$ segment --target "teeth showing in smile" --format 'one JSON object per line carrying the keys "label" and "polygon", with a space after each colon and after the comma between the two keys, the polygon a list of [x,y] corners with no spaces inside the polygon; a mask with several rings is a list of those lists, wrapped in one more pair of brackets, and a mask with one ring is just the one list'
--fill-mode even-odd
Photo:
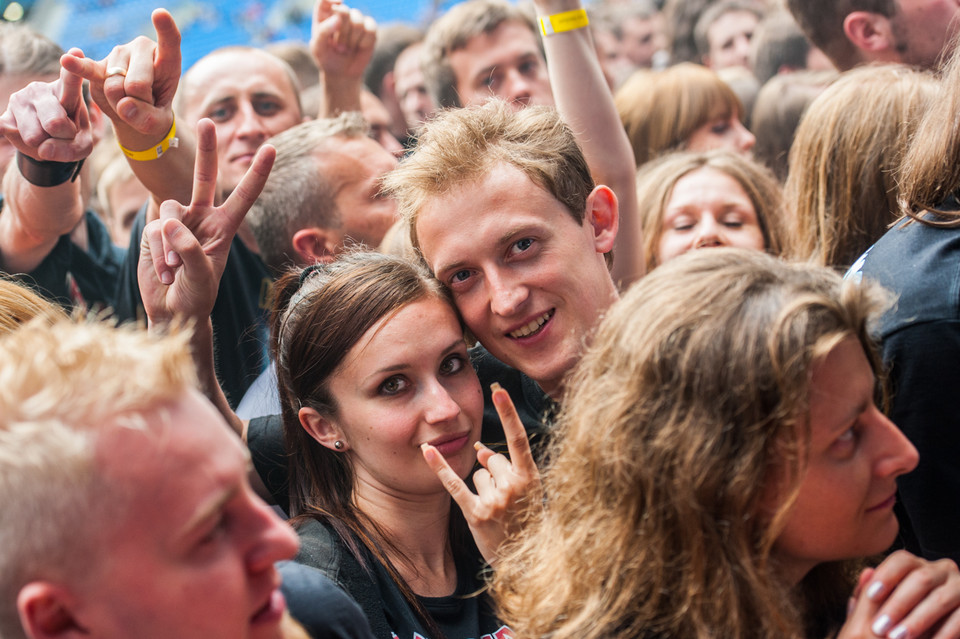
{"label": "teeth showing in smile", "polygon": [[522,338],[530,335],[535,332],[548,320],[552,317],[553,312],[552,310],[545,313],[525,326],[510,333],[509,336],[513,338]]}

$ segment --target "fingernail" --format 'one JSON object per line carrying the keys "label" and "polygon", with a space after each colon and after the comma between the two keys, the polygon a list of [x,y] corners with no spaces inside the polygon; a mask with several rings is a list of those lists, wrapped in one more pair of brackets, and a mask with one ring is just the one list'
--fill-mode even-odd
{"label": "fingernail", "polygon": [[168,271],[161,272],[160,278],[162,283],[166,285],[172,284],[174,279],[172,273]]}
{"label": "fingernail", "polygon": [[123,106],[121,110],[121,116],[125,119],[129,120],[134,119],[137,115],[137,107],[133,104],[129,102]]}
{"label": "fingernail", "polygon": [[176,252],[171,250],[167,254],[167,263],[170,265],[176,265],[179,260],[178,256]]}
{"label": "fingernail", "polygon": [[878,636],[883,636],[891,625],[892,621],[888,615],[882,615],[874,621],[871,627],[873,633]]}
{"label": "fingernail", "polygon": [[497,382],[493,382],[490,386],[491,392],[495,392],[502,389],[502,386]]}
{"label": "fingernail", "polygon": [[884,588],[884,584],[879,581],[874,581],[869,587],[866,592],[867,598],[873,601],[877,599],[883,592]]}
{"label": "fingernail", "polygon": [[888,636],[889,639],[908,639],[908,632],[907,627],[903,625],[899,625],[890,632]]}

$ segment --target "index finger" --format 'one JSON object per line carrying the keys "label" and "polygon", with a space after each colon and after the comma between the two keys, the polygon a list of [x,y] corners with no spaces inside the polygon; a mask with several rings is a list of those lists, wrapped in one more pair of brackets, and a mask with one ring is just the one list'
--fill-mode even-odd
{"label": "index finger", "polygon": [[217,192],[218,161],[217,154],[217,138],[214,124],[211,120],[204,118],[197,123],[196,162],[194,172],[191,206],[212,206]]}
{"label": "index finger", "polygon": [[[82,97],[82,86],[84,78],[76,74],[61,66],[60,73],[60,80],[59,99],[66,112],[71,116],[75,113]],[[81,58],[85,57],[80,49],[74,48],[69,51],[70,57]]]}
{"label": "index finger", "polygon": [[155,9],[151,15],[152,22],[157,35],[157,55],[155,63],[156,70],[164,73],[173,72],[180,73],[181,61],[181,34],[171,14],[165,9]]}
{"label": "index finger", "polygon": [[314,24],[322,22],[328,18],[333,14],[333,6],[342,3],[342,0],[319,0],[315,6],[314,17]]}
{"label": "index finger", "polygon": [[276,151],[274,147],[268,144],[263,144],[258,150],[251,165],[237,186],[227,199],[222,208],[229,215],[237,218],[236,222],[238,225],[259,196],[264,187],[276,157]]}
{"label": "index finger", "polygon": [[516,469],[531,476],[536,476],[539,471],[533,458],[527,433],[508,392],[495,382],[491,387],[493,402],[501,421],[511,461]]}

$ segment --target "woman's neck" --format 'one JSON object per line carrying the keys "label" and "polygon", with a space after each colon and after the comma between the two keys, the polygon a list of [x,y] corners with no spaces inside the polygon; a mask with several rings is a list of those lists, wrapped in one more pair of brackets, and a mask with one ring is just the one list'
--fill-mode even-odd
{"label": "woman's neck", "polygon": [[358,509],[374,522],[388,537],[390,543],[385,545],[385,552],[400,574],[415,593],[422,596],[437,597],[452,594],[456,587],[456,572],[449,535],[451,499],[446,493],[421,499],[413,499],[361,484],[357,489],[355,497]]}

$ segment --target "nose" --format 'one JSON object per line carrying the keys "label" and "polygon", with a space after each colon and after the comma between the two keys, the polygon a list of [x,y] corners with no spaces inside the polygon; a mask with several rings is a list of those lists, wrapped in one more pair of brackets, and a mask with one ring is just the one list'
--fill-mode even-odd
{"label": "nose", "polygon": [[251,498],[255,503],[251,527],[254,531],[252,538],[251,550],[247,553],[247,567],[252,572],[258,572],[272,567],[276,562],[295,557],[299,547],[299,540],[291,526],[277,516],[270,507],[257,496],[251,493]]}
{"label": "nose", "polygon": [[754,146],[756,142],[755,136],[745,127],[740,123],[739,119],[735,119],[734,127],[736,135],[736,142],[735,142],[737,150],[743,153],[750,151]]}
{"label": "nose", "polygon": [[430,382],[426,398],[427,406],[425,413],[425,422],[432,424],[438,424],[451,421],[457,417],[461,412],[460,406],[450,394],[446,387],[437,379],[434,379]]}
{"label": "nose", "polygon": [[490,302],[491,310],[499,316],[508,317],[515,314],[528,297],[528,292],[525,286],[500,273],[492,273],[488,275]]}
{"label": "nose", "polygon": [[874,469],[876,475],[882,477],[895,477],[909,472],[915,469],[919,460],[919,455],[916,449],[897,426],[874,406],[872,415],[878,435],[878,444]]}
{"label": "nose", "polygon": [[508,71],[504,88],[505,95],[504,96],[508,101],[516,106],[520,106],[528,104],[532,95],[532,90],[531,83],[517,68],[513,68]]}
{"label": "nose", "polygon": [[269,133],[260,115],[254,109],[250,103],[245,103],[240,105],[237,116],[239,120],[236,133],[237,137],[262,141],[269,137]]}
{"label": "nose", "polygon": [[750,38],[745,35],[741,35],[736,41],[735,47],[739,62],[743,66],[749,68],[749,61],[751,48],[750,44],[751,42]]}
{"label": "nose", "polygon": [[697,249],[702,248],[720,246],[726,245],[720,226],[715,217],[708,212],[704,212],[697,226],[697,232],[694,239],[693,248]]}

